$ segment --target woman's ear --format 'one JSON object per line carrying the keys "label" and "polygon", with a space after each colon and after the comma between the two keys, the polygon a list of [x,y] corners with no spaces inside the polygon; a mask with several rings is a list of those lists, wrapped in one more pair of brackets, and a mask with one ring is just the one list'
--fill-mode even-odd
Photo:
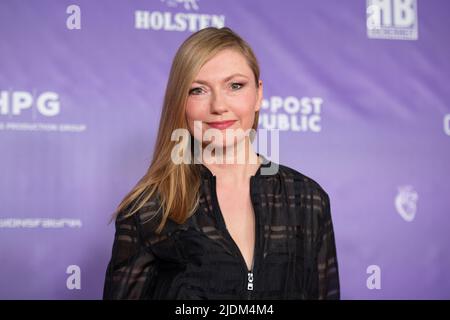
{"label": "woman's ear", "polygon": [[260,110],[261,104],[262,104],[263,94],[263,85],[262,80],[259,80],[258,84],[259,84],[257,88],[257,102],[255,108],[255,112]]}

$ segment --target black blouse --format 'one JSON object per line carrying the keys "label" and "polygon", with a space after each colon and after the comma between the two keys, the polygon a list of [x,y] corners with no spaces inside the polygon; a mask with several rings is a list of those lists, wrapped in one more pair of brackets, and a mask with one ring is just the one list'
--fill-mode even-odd
{"label": "black blouse", "polygon": [[[154,231],[159,222],[157,213],[158,203],[153,199],[131,217],[125,218],[120,213],[115,224],[116,229],[111,259],[107,268],[103,295],[104,299],[298,299],[340,299],[340,290],[335,241],[328,195],[317,182],[293,169],[262,158],[266,161],[250,179],[250,193],[255,215],[255,245],[252,269],[248,269],[240,250],[228,232],[218,203],[216,191],[216,178],[206,166],[198,164],[202,179],[199,209],[185,223],[180,224],[168,219],[162,233],[158,235]],[[262,174],[262,169],[278,165],[278,173],[269,175]]]}

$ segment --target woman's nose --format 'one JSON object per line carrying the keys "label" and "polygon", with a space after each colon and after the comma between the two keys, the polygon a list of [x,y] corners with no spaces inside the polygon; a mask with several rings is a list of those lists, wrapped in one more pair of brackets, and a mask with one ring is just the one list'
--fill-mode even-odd
{"label": "woman's nose", "polygon": [[226,112],[227,110],[226,102],[224,98],[222,93],[218,92],[216,92],[212,94],[212,96],[210,105],[210,109],[211,113],[216,113],[220,114]]}

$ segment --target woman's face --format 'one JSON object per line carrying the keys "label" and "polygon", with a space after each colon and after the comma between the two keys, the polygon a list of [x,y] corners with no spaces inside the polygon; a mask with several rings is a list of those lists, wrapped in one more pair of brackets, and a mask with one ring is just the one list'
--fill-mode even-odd
{"label": "woman's face", "polygon": [[[198,140],[207,145],[212,142],[212,146],[226,146],[235,145],[244,139],[248,139],[248,135],[242,138],[226,139],[226,129],[234,133],[238,128],[246,132],[253,127],[255,112],[259,110],[262,100],[262,81],[259,79],[259,87],[256,86],[254,74],[249,66],[245,57],[237,51],[225,48],[204,64],[197,75],[189,90],[186,108],[186,116],[191,134]],[[205,135],[212,134],[211,128],[216,129],[223,135],[223,139],[217,141],[213,139],[205,140]],[[235,121],[226,123],[216,123],[224,121]]]}

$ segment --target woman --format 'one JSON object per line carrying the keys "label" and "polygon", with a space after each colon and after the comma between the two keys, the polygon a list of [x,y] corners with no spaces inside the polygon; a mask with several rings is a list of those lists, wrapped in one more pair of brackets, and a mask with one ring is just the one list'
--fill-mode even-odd
{"label": "woman", "polygon": [[[209,27],[192,34],[179,48],[174,58],[167,86],[153,159],[146,174],[120,204],[115,213],[116,232],[111,259],[107,268],[104,291],[104,299],[340,299],[338,268],[334,236],[328,195],[317,182],[293,169],[277,164],[254,152],[251,146],[253,136],[247,134],[228,137],[224,132],[252,132],[257,129],[259,109],[263,98],[258,62],[252,50],[246,42],[230,29]],[[189,139],[172,139],[181,128],[189,133]]]}

